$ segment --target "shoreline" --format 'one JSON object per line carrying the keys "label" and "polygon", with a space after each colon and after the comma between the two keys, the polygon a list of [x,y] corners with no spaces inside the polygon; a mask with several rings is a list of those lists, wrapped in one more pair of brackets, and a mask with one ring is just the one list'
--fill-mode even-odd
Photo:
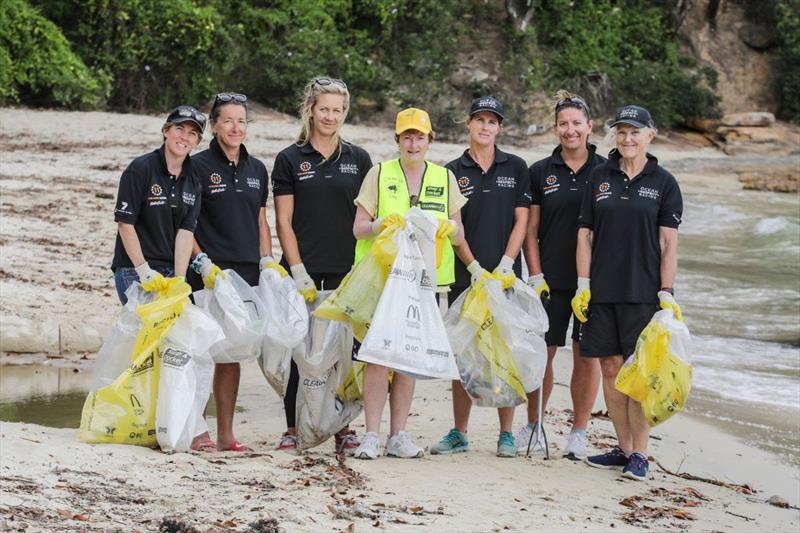
{"label": "shoreline", "polygon": [[[645,483],[623,480],[618,472],[600,470],[559,457],[568,431],[568,349],[556,358],[556,381],[546,422],[552,460],[545,461],[540,453],[529,458],[503,459],[494,456],[498,422],[493,409],[474,407],[470,428],[471,452],[449,456],[426,456],[420,460],[381,459],[374,461],[347,460],[339,466],[330,440],[301,457],[272,450],[284,428],[282,404],[253,363],[245,363],[235,428],[240,439],[255,448],[253,453],[167,454],[135,446],[83,444],[77,441],[77,430],[48,428],[31,424],[0,422],[1,513],[46,529],[68,508],[74,521],[62,524],[77,529],[151,529],[168,515],[200,528],[233,521],[232,531],[266,517],[276,518],[287,531],[340,530],[355,522],[357,529],[376,527],[383,530],[454,530],[467,531],[552,529],[573,530],[581,525],[591,530],[689,527],[700,530],[796,530],[800,525],[800,484],[777,456],[752,447],[695,415],[679,414],[654,430],[650,453],[667,469],[754,488],[758,493],[747,495],[727,488],[667,475],[652,461],[650,479]],[[418,382],[408,428],[419,444],[427,448],[451,427],[449,383],[441,381]],[[594,448],[613,445],[613,430],[608,420],[592,418],[588,439]],[[777,495],[796,509],[781,509],[765,502]],[[663,518],[649,518],[644,506],[662,510]],[[362,414],[351,425],[363,435]],[[671,508],[690,513],[693,519],[683,518]],[[594,410],[604,410],[601,393]],[[525,417],[518,408],[515,428]],[[42,512],[31,519],[34,507]],[[128,500],[145,499],[146,505]],[[386,415],[381,429],[388,428]],[[157,469],[158,477],[146,474]],[[107,501],[114,494],[118,503]]]}

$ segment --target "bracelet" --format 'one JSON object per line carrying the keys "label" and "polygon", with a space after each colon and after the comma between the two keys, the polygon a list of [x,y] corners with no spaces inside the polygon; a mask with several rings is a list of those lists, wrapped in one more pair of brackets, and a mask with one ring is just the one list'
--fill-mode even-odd
{"label": "bracelet", "polygon": [[670,293],[673,297],[674,295],[674,288],[672,287],[663,287],[659,290],[662,291],[664,291]]}
{"label": "bracelet", "polygon": [[200,274],[200,267],[202,260],[208,258],[207,253],[201,252],[195,256],[194,260],[190,263],[190,267],[195,273]]}

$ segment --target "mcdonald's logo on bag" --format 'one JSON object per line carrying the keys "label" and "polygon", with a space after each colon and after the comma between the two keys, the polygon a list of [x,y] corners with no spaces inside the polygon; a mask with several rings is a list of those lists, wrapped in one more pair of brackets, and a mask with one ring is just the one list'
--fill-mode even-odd
{"label": "mcdonald's logo on bag", "polygon": [[413,320],[417,322],[421,322],[421,316],[419,306],[412,304],[410,304],[407,309],[406,316],[407,319]]}

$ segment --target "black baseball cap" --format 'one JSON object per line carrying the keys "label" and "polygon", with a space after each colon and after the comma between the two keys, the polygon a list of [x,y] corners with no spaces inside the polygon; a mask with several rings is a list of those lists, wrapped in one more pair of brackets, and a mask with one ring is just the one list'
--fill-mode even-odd
{"label": "black baseball cap", "polygon": [[484,111],[488,111],[494,113],[501,121],[504,119],[503,110],[503,106],[501,102],[493,97],[489,96],[475,98],[470,106],[469,116],[471,117],[477,113]]}
{"label": "black baseball cap", "polygon": [[203,132],[206,124],[206,116],[194,107],[189,105],[179,105],[171,111],[167,118],[167,123],[178,124],[186,122],[191,122],[197,126],[201,132]]}
{"label": "black baseball cap", "polygon": [[631,105],[626,105],[617,110],[615,117],[610,125],[610,128],[622,123],[631,125],[638,128],[646,128],[644,127],[654,128],[655,124],[649,111],[641,106]]}

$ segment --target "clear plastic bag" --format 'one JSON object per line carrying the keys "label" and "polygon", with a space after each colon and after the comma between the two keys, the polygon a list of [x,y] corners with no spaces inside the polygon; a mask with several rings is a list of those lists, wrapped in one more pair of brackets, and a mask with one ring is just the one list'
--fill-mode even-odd
{"label": "clear plastic bag", "polygon": [[210,351],[215,363],[237,363],[256,358],[260,355],[264,336],[266,311],[257,291],[232,270],[224,270],[224,276],[218,276],[213,289],[205,289],[194,293],[195,303],[217,320],[225,334],[225,339],[215,344]]}
{"label": "clear plastic bag", "polygon": [[690,354],[691,335],[685,324],[675,318],[673,310],[669,309],[656,312],[637,340],[634,352],[627,360],[619,372],[615,381],[615,388],[640,403],[650,426],[656,426],[683,409],[690,393],[692,373]]}
{"label": "clear plastic bag", "polygon": [[182,452],[188,451],[194,437],[208,429],[202,415],[208,400],[213,370],[213,361],[208,351],[212,345],[225,337],[222,330],[215,320],[199,308],[188,304],[162,341],[159,350],[161,360],[158,399],[156,414],[156,427],[158,443],[162,450]]}

